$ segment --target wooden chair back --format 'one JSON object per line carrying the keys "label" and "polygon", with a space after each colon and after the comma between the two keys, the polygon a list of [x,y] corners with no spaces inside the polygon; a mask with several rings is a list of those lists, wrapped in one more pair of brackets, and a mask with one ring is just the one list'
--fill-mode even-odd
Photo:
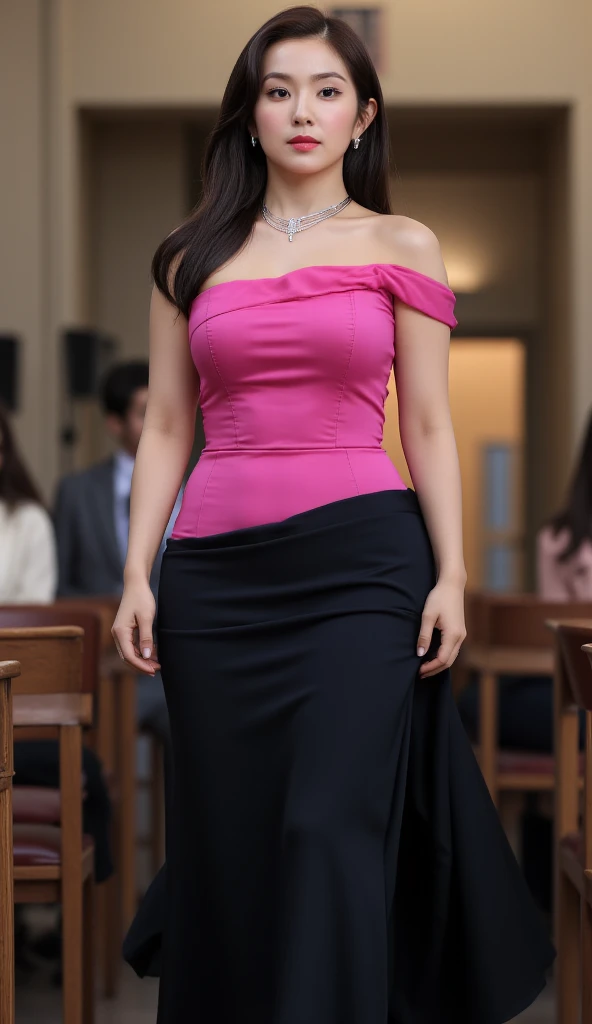
{"label": "wooden chair back", "polygon": [[589,620],[563,621],[558,624],[557,632],[566,675],[573,698],[580,709],[592,712],[592,675],[586,651],[586,645],[592,645],[592,616]]}
{"label": "wooden chair back", "polygon": [[83,607],[52,605],[32,605],[0,605],[0,630],[13,628],[20,630],[24,628],[76,626],[82,629],[84,633],[82,648],[82,691],[89,693],[96,693],[99,676],[99,662],[103,639],[102,632],[103,627],[100,614],[90,607]]}
{"label": "wooden chair back", "polygon": [[120,603],[120,596],[106,596],[85,596],[77,598],[60,598],[51,606],[56,609],[67,609],[75,613],[87,610],[95,613],[100,617],[101,631],[101,653],[111,653],[116,649],[111,631]]}
{"label": "wooden chair back", "polygon": [[467,645],[529,648],[550,649],[553,645],[553,638],[546,625],[547,620],[587,619],[592,617],[592,602],[563,602],[542,600],[534,594],[514,594],[506,595],[481,592],[469,592],[466,599]]}
{"label": "wooden chair back", "polygon": [[0,656],[4,660],[15,660],[20,662],[22,675],[13,683],[13,713],[15,725],[48,726],[56,724],[56,716],[64,725],[70,716],[73,722],[90,725],[92,717],[92,694],[84,691],[81,667],[83,643],[83,631],[80,627],[68,625],[48,627],[0,628]]}
{"label": "wooden chair back", "polygon": [[479,681],[479,758],[482,771],[493,799],[497,802],[500,791],[511,791],[518,795],[529,790],[550,791],[554,787],[553,760],[543,755],[526,755],[519,751],[500,753],[498,747],[498,702],[500,677],[511,675],[524,677],[529,676],[552,675],[554,670],[553,636],[548,627],[549,620],[582,619],[592,618],[592,602],[567,602],[545,601],[532,594],[505,595],[480,592],[467,594],[467,639],[461,650],[462,680],[466,684],[472,670],[477,673]]}
{"label": "wooden chair back", "polygon": [[568,621],[552,620],[548,623],[550,635],[556,640],[556,663],[554,683],[555,783],[556,812],[555,817],[556,838],[559,843],[564,836],[574,834],[578,831],[580,762],[579,749],[579,708],[592,709],[592,674],[582,645],[592,642],[592,616],[589,620]]}

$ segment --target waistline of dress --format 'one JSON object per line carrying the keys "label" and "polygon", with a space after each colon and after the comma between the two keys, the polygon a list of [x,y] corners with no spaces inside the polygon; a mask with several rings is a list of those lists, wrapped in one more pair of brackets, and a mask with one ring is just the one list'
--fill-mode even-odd
{"label": "waistline of dress", "polygon": [[295,447],[279,447],[275,448],[265,447],[243,447],[215,448],[206,446],[202,449],[201,456],[225,454],[246,454],[259,453],[276,455],[291,454],[306,454],[353,451],[364,451],[387,454],[386,450],[380,445],[369,446],[349,445],[314,447],[307,448]]}
{"label": "waistline of dress", "polygon": [[171,537],[167,540],[164,558],[168,560],[171,556],[215,549],[234,550],[259,545],[275,544],[279,542],[292,542],[298,537],[302,539],[318,533],[343,529],[352,530],[351,539],[356,542],[355,524],[368,523],[382,519],[388,521],[391,516],[401,513],[410,513],[423,517],[416,492],[412,488],[400,489],[393,488],[359,494],[329,502],[295,514],[284,519],[224,532],[199,536],[175,538]]}

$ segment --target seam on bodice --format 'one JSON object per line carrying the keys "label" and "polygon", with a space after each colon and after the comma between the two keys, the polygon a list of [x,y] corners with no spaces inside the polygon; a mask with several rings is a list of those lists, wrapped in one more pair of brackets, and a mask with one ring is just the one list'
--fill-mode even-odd
{"label": "seam on bodice", "polygon": [[341,385],[337,408],[335,426],[335,447],[339,447],[337,443],[338,439],[339,422],[341,406],[353,353],[355,338],[355,327],[356,319],[355,315],[356,311],[353,298],[354,293],[351,291],[347,293],[350,303],[351,320],[350,324],[351,338],[350,351]]}
{"label": "seam on bodice", "polygon": [[198,529],[206,494],[210,481],[218,459],[218,455],[216,454],[211,467],[203,490],[200,504],[197,517],[197,521],[195,527],[195,533],[197,534]]}
{"label": "seam on bodice", "polygon": [[350,444],[346,446],[340,445],[303,447],[297,446],[280,446],[276,447],[260,446],[215,447],[207,445],[203,448],[200,458],[204,455],[227,454],[227,453],[238,454],[263,453],[277,455],[296,453],[301,454],[312,454],[343,451],[369,452],[386,452],[382,444],[364,445],[354,445]]}
{"label": "seam on bodice", "polygon": [[360,493],[359,487],[351,463],[349,452],[346,448],[345,451],[349,467],[358,496]]}
{"label": "seam on bodice", "polygon": [[235,433],[236,444],[238,448],[239,442],[238,427],[237,420],[230,392],[228,387],[222,375],[214,354],[213,345],[210,330],[210,321],[207,317],[210,299],[208,299],[208,307],[206,311],[205,329],[211,358],[222,385],[226,393],[233,420]]}

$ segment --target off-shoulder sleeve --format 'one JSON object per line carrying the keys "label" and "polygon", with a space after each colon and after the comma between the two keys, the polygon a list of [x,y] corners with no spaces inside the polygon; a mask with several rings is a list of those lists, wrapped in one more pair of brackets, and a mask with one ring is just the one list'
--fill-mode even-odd
{"label": "off-shoulder sleeve", "polygon": [[381,266],[387,288],[401,301],[425,314],[446,324],[452,329],[458,325],[454,314],[456,298],[453,292],[449,287],[426,275],[407,267],[387,264]]}

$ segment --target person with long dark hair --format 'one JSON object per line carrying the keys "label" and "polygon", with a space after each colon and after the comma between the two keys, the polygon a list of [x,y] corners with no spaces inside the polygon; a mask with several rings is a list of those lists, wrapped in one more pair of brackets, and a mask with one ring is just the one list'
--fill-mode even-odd
{"label": "person with long dark hair", "polygon": [[[162,672],[171,723],[175,767],[165,864],[147,893],[125,941],[124,954],[139,974],[160,973],[158,1021],[167,1024],[372,1024],[447,1021],[496,1024],[518,1014],[541,990],[554,953],[498,820],[452,699],[449,672],[464,637],[461,484],[447,391],[448,350],[454,303],[436,236],[425,225],[390,212],[387,120],[377,74],[362,42],[344,22],[303,5],[276,14],[251,37],[232,71],[205,157],[203,198],[189,219],[163,240],[153,259],[148,407],[132,480],[130,533],[123,598],[112,631],[121,657],[135,669]],[[149,572],[191,450],[197,401],[202,406],[206,442],[164,553],[157,609],[148,585]],[[407,489],[381,444],[388,376],[395,362],[401,434],[415,489]]]}
{"label": "person with long dark hair", "polygon": [[548,600],[592,600],[592,411],[585,429],[576,463],[564,505],[541,529],[537,536],[537,588],[541,597]]}
{"label": "person with long dark hair", "polygon": [[7,411],[0,403],[0,604],[47,603],[54,599],[58,577],[56,544],[51,517],[18,449]]}

